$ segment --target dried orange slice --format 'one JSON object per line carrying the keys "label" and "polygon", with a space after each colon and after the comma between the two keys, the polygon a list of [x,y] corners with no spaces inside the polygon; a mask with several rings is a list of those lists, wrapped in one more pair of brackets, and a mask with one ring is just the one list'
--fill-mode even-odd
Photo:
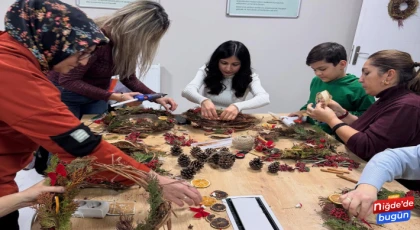
{"label": "dried orange slice", "polygon": [[165,120],[165,121],[169,118],[166,116],[159,116],[158,119],[161,120]]}
{"label": "dried orange slice", "polygon": [[206,179],[195,179],[191,181],[191,183],[194,187],[199,188],[205,188],[209,186],[210,186],[211,182]]}
{"label": "dried orange slice", "polygon": [[341,195],[339,194],[333,194],[328,197],[330,201],[336,204],[343,204],[339,201],[341,200],[339,199]]}
{"label": "dried orange slice", "polygon": [[206,206],[210,206],[216,203],[217,201],[216,199],[208,196],[203,196],[202,199],[201,205],[202,204]]}
{"label": "dried orange slice", "polygon": [[316,94],[316,102],[322,102],[326,105],[328,105],[332,99],[332,97],[330,93],[326,90],[323,91]]}

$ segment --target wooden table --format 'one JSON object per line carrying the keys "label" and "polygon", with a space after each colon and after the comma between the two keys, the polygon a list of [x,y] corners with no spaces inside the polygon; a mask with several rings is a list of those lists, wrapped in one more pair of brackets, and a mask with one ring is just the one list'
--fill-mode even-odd
{"label": "wooden table", "polygon": [[[248,162],[256,156],[248,153],[244,159],[237,159],[232,169],[227,170],[219,169],[214,169],[206,165],[194,178],[205,178],[211,181],[210,187],[198,190],[207,197],[213,190],[223,190],[232,196],[249,195],[263,195],[285,230],[291,230],[327,229],[322,224],[322,220],[318,212],[322,209],[318,206],[318,197],[322,196],[326,197],[342,188],[353,188],[355,184],[338,177],[334,174],[321,172],[319,168],[313,167],[310,172],[301,173],[297,172],[280,172],[276,175],[267,173],[267,164],[264,165],[263,170],[259,172],[250,170]],[[136,212],[135,219],[140,220],[144,219],[148,207],[143,189],[134,188],[120,192],[104,189],[84,189],[77,198],[82,199],[114,201],[136,201]],[[190,224],[197,230],[214,229],[203,219],[197,219],[193,218],[194,213],[188,210],[187,206],[179,207],[174,204],[174,210],[178,218],[172,215],[172,225],[174,230],[187,230]],[[106,230],[115,228],[118,217],[108,216],[104,219],[84,219],[72,218],[73,229],[97,229]],[[383,227],[373,227],[377,229],[420,229],[420,217],[413,212],[409,222],[388,224]],[[162,150],[169,151],[170,146],[165,143],[162,133],[146,137],[145,143],[157,147]],[[176,158],[170,155],[165,158],[163,168],[170,170],[174,174],[178,176],[181,168],[177,165]],[[204,135],[203,131],[186,126],[182,126],[197,141],[206,141],[210,138]],[[297,141],[289,139],[282,139],[276,142],[276,147],[282,149],[290,147]],[[350,155],[362,163],[360,168],[351,172],[348,176],[357,180],[360,175],[365,164],[361,159],[352,154]],[[384,187],[391,190],[407,190],[397,182],[387,183]],[[100,125],[93,124],[89,126],[95,131],[101,131]],[[256,133],[253,131],[236,132],[235,135]],[[263,120],[272,119],[270,115],[261,115],[255,115],[263,118]],[[90,118],[93,116],[85,116],[83,120],[87,123],[91,123]],[[190,147],[183,147],[184,153],[189,153]],[[345,147],[341,145],[337,150],[346,152]],[[298,203],[302,204],[303,208],[293,208]],[[227,218],[226,212],[219,215]],[[283,161],[290,164],[295,161]],[[208,209],[210,213],[218,214]],[[125,139],[121,135],[119,139]],[[375,222],[373,218],[370,222]]]}

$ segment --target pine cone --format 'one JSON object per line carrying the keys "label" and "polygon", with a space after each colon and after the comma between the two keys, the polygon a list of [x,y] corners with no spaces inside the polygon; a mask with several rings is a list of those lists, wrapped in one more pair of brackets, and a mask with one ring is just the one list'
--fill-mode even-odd
{"label": "pine cone", "polygon": [[207,160],[207,161],[211,167],[216,169],[219,168],[218,161],[219,163],[220,154],[216,152],[217,153],[213,153]]}
{"label": "pine cone", "polygon": [[268,167],[268,172],[273,173],[277,173],[279,171],[280,167],[280,163],[278,162],[275,162],[271,163]]}
{"label": "pine cone", "polygon": [[189,166],[189,168],[193,168],[195,172],[199,171],[200,170],[204,167],[204,163],[203,162],[198,160],[195,160],[191,162]]}
{"label": "pine cone", "polygon": [[219,157],[218,164],[221,168],[226,169],[228,169],[232,167],[235,161],[236,160],[235,155],[228,153],[224,153],[226,154],[221,154]]}
{"label": "pine cone", "polygon": [[230,149],[227,147],[222,147],[222,148],[218,150],[221,152],[230,152]]}
{"label": "pine cone", "polygon": [[200,147],[194,146],[196,147],[191,148],[190,153],[194,158],[197,158],[197,154],[201,153],[203,152]]}
{"label": "pine cone", "polygon": [[216,152],[217,153],[213,153],[207,160],[208,164],[209,163],[219,164],[218,163],[220,157],[220,154]]}
{"label": "pine cone", "polygon": [[171,152],[170,150],[171,155],[176,156],[178,156],[183,153],[183,152],[182,148],[178,145],[175,145],[171,147]]}
{"label": "pine cone", "polygon": [[194,178],[195,172],[193,168],[192,167],[188,167],[181,170],[181,177],[184,179],[189,179],[187,180]]}
{"label": "pine cone", "polygon": [[207,150],[206,148],[204,152],[209,156],[216,152],[217,152],[217,150],[212,148],[207,148]]}
{"label": "pine cone", "polygon": [[206,152],[199,152],[198,154],[197,152],[196,158],[201,161],[203,162],[207,162],[205,161],[209,158],[210,154],[209,156]]}
{"label": "pine cone", "polygon": [[254,170],[260,170],[263,166],[263,161],[259,158],[255,158],[249,162],[250,167]]}
{"label": "pine cone", "polygon": [[184,154],[181,154],[178,159],[178,164],[182,167],[188,167],[191,161],[190,157]]}

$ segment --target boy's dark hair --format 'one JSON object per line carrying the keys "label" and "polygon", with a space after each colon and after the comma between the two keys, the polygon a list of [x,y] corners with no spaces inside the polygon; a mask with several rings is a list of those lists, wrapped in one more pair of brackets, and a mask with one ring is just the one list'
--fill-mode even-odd
{"label": "boy's dark hair", "polygon": [[331,42],[325,42],[327,43],[322,43],[314,47],[309,53],[306,60],[306,63],[308,66],[316,62],[320,61],[324,61],[328,63],[332,63],[335,67],[340,61],[344,60],[347,61],[347,54],[345,48],[341,45],[337,43]]}

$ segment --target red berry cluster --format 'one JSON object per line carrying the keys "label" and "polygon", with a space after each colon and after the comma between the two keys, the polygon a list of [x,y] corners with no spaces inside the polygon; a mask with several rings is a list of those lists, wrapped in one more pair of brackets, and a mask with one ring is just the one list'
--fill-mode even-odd
{"label": "red berry cluster", "polygon": [[159,162],[156,158],[155,160],[151,160],[150,162],[146,163],[146,166],[151,169],[154,170],[158,167]]}
{"label": "red berry cluster", "polygon": [[166,143],[171,144],[169,145],[174,145],[176,144],[182,146],[191,146],[191,144],[197,142],[194,140],[190,137],[187,138],[186,136],[187,134],[182,135],[178,135],[170,133],[165,133],[164,135]]}
{"label": "red berry cluster", "polygon": [[296,169],[297,168],[299,172],[308,172],[310,171],[309,167],[306,167],[306,164],[302,162],[297,162],[295,165]]}
{"label": "red berry cluster", "polygon": [[347,211],[342,208],[334,208],[330,211],[330,215],[338,219],[344,220],[344,221],[348,222],[350,219],[347,213]]}
{"label": "red berry cluster", "polygon": [[280,164],[279,169],[279,171],[285,172],[283,171],[290,171],[288,172],[294,171],[294,168],[286,164]]}
{"label": "red berry cluster", "polygon": [[196,113],[201,113],[201,108],[199,107],[194,109],[193,108],[192,112],[198,114]]}
{"label": "red berry cluster", "polygon": [[235,131],[235,129],[231,128],[226,129],[224,130],[224,134],[228,135],[234,133]]}
{"label": "red berry cluster", "polygon": [[314,145],[316,148],[321,149],[325,148],[326,146],[325,147],[326,140],[322,138],[318,140],[309,139],[311,140],[306,140],[306,143],[309,144]]}
{"label": "red berry cluster", "polygon": [[353,160],[347,157],[336,155],[332,155],[334,156],[326,156],[325,159],[327,160],[319,163],[313,164],[313,167],[339,167],[337,166],[347,167],[351,171],[354,167],[355,169],[358,168],[360,165],[360,163],[356,162]]}
{"label": "red berry cluster", "polygon": [[142,142],[141,138],[140,137],[141,133],[139,132],[132,132],[126,136],[125,140],[129,141],[133,143],[138,143]]}
{"label": "red berry cluster", "polygon": [[261,139],[257,137],[254,141],[255,145],[254,149],[259,152],[261,152],[272,149],[276,146],[272,140],[266,141]]}
{"label": "red berry cluster", "polygon": [[412,190],[408,191],[405,195],[405,197],[420,197],[420,191],[415,191]]}
{"label": "red berry cluster", "polygon": [[275,153],[277,154],[267,154],[267,156],[262,157],[262,160],[270,162],[272,162],[272,161],[280,159],[281,155],[280,153]]}

